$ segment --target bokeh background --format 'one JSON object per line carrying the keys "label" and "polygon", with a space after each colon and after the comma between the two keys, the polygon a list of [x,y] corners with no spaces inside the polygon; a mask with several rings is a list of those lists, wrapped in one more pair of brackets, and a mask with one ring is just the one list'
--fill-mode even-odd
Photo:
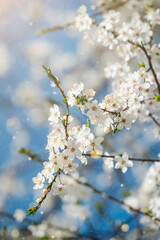
{"label": "bokeh background", "polygon": [[[0,148],[1,152],[0,163],[0,211],[4,211],[13,215],[16,209],[20,208],[25,211],[30,207],[34,205],[39,193],[33,190],[32,178],[42,169],[41,165],[32,161],[27,157],[18,153],[18,149],[22,147],[31,149],[44,159],[49,158],[45,149],[49,132],[48,113],[50,106],[54,103],[58,103],[62,109],[62,100],[57,91],[50,87],[50,82],[40,64],[48,65],[56,76],[60,79],[65,90],[70,89],[75,82],[84,82],[85,86],[96,90],[96,96],[100,101],[110,90],[110,81],[104,77],[104,67],[108,59],[112,57],[108,51],[101,47],[96,47],[83,40],[83,36],[74,30],[74,28],[59,30],[53,33],[39,36],[37,34],[39,30],[50,27],[54,25],[61,25],[73,21],[75,12],[83,4],[87,5],[90,12],[90,6],[95,1],[83,0],[76,1],[74,0],[22,0],[20,1],[0,0],[0,120]],[[37,221],[44,219],[51,213],[55,215],[53,223],[57,218],[60,225],[66,226],[66,222],[70,221],[80,232],[89,233],[101,234],[102,238],[108,235],[112,236],[115,232],[115,228],[112,223],[120,224],[131,216],[131,215],[118,205],[108,200],[104,202],[94,194],[87,202],[87,206],[91,215],[86,221],[71,221],[69,217],[63,220],[63,214],[61,200],[51,194],[41,209],[34,217],[28,217]],[[90,159],[88,165],[80,167],[80,175],[85,176],[94,186],[111,194],[122,199],[124,191],[129,190],[136,194],[145,174],[149,164],[134,163],[134,167],[124,174],[119,171],[114,171],[105,169],[101,160],[96,160]],[[138,122],[133,125],[131,131],[124,130],[117,133],[114,137],[110,134],[105,135],[97,128],[92,129],[97,136],[104,136],[105,140],[103,144],[105,151],[120,153],[126,152],[135,157],[149,157],[156,158],[160,149],[158,141],[153,137],[152,130],[152,124],[142,124]],[[11,237],[10,239],[16,236],[12,234],[14,229],[22,229],[26,231],[28,223],[18,223],[10,219],[0,216],[0,230],[6,224]],[[128,231],[134,229],[137,221],[133,218],[128,224],[130,230],[122,231],[125,237]],[[74,114],[77,119],[77,123],[86,123],[86,119],[82,115]],[[95,207],[98,202],[101,206],[105,206],[102,213]],[[79,212],[74,218],[78,218]],[[17,236],[16,239],[22,239]]]}

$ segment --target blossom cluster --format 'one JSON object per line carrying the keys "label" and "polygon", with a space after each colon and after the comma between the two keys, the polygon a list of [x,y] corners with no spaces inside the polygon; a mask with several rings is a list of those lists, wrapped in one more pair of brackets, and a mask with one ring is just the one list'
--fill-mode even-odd
{"label": "blossom cluster", "polygon": [[112,154],[112,157],[109,157],[110,155],[106,152],[105,151],[105,155],[108,155],[108,157],[105,157],[104,158],[104,163],[105,167],[109,168],[110,169],[114,167],[114,161],[115,163],[115,169],[122,169],[120,170],[124,173],[126,172],[128,167],[132,167],[133,165],[133,163],[130,159],[129,161],[129,157],[127,153],[122,154],[118,155],[116,155]]}
{"label": "blossom cluster", "polygon": [[[74,119],[71,115],[67,116],[63,116],[60,112],[58,105],[54,104],[52,108],[50,108],[49,119],[51,128],[51,132],[48,136],[48,143],[46,148],[49,152],[49,161],[43,162],[44,168],[41,173],[38,173],[37,176],[32,179],[35,184],[34,189],[40,188],[44,187],[43,186],[46,179],[49,183],[54,179],[54,175],[60,168],[64,174],[70,174],[75,173],[78,166],[77,160],[80,160],[82,163],[87,164],[87,154],[90,154],[90,156],[94,156],[102,154],[102,143],[104,139],[103,137],[97,137],[91,132],[90,123],[94,125],[97,124],[104,129],[105,132],[109,132],[113,127],[114,121],[105,110],[105,106],[107,99],[103,100],[101,104],[98,104],[98,101],[93,99],[95,92],[93,89],[84,90],[84,86],[84,83],[74,84],[72,89],[68,91],[66,96],[66,100],[70,106],[74,105],[81,110],[82,114],[86,115],[88,120],[88,124],[80,126],[72,126]],[[116,161],[115,168],[117,169],[121,169],[124,174],[127,170],[127,167],[132,167],[133,163],[127,158],[129,158],[128,154],[124,153],[126,154],[114,156],[114,160]],[[55,195],[58,195],[62,196],[66,195],[66,188],[63,184],[54,184],[53,190]],[[128,126],[126,122],[120,121],[121,127],[124,123],[124,126]],[[105,159],[106,165],[109,163],[109,159]],[[108,95],[108,102],[113,97]],[[116,110],[111,106],[111,110],[115,112]],[[116,98],[115,103],[116,105]]]}
{"label": "blossom cluster", "polygon": [[[124,22],[119,11],[112,10],[107,12],[102,16],[102,20],[98,22],[89,15],[85,6],[81,6],[75,17],[75,26],[79,31],[84,33],[84,38],[94,45],[98,44],[111,51],[116,51],[117,62],[111,63],[107,62],[103,72],[106,78],[112,80],[111,85],[112,89],[111,93],[107,94],[100,103],[95,97],[96,92],[92,89],[86,89],[83,82],[73,84],[73,86],[65,95],[58,79],[54,77],[49,69],[45,68],[49,77],[53,80],[50,86],[59,88],[64,98],[63,101],[66,105],[67,114],[62,114],[58,105],[54,104],[50,111],[48,119],[50,121],[51,131],[48,137],[48,143],[46,148],[49,152],[49,161],[43,162],[44,168],[33,180],[35,184],[34,189],[43,188],[45,181],[49,183],[54,182],[53,187],[54,195],[65,196],[68,190],[66,186],[61,182],[54,180],[57,173],[72,174],[76,173],[79,165],[79,161],[87,165],[87,156],[102,156],[103,150],[102,145],[103,137],[96,137],[91,131],[91,125],[96,125],[104,130],[105,135],[111,132],[115,133],[124,129],[130,130],[133,124],[138,119],[144,122],[154,121],[154,127],[155,137],[160,138],[160,126],[159,122],[160,104],[160,85],[159,80],[160,74],[157,61],[156,60],[160,53],[160,46],[153,42],[154,26],[160,23],[160,9],[155,10],[150,7],[147,11],[143,20],[139,14],[133,14],[128,22]],[[104,159],[104,165],[110,168],[120,169],[124,174],[133,164],[127,153],[116,155],[105,152]],[[75,125],[75,120],[71,113],[78,110],[87,118],[87,124],[79,125]],[[69,111],[74,106],[73,112]],[[135,63],[134,69],[132,61]],[[40,202],[41,198],[36,201]],[[151,203],[151,209],[153,204]]]}
{"label": "blossom cluster", "polygon": [[[142,211],[146,211],[153,215],[156,218],[160,218],[160,192],[159,188],[160,180],[160,163],[158,162],[159,163],[154,163],[148,170],[144,177],[143,181],[138,191],[138,194],[133,192],[132,194],[125,199],[125,203],[136,208],[142,209]],[[141,217],[141,221],[142,225],[147,223],[150,228],[154,229],[158,229],[160,225],[159,222],[155,222],[151,224],[151,222],[146,216],[142,216],[144,217]]]}
{"label": "blossom cluster", "polygon": [[[35,183],[34,189],[42,188],[44,182],[46,178],[50,184],[53,179],[55,174],[59,169],[63,170],[63,174],[68,174],[75,173],[78,166],[79,165],[75,159],[79,160],[83,163],[87,164],[87,159],[83,154],[90,152],[96,151],[96,153],[101,153],[102,149],[101,143],[103,142],[103,137],[95,137],[88,126],[82,124],[82,127],[79,126],[69,127],[73,120],[73,117],[69,116],[67,126],[68,136],[66,137],[65,127],[66,117],[62,116],[60,113],[59,107],[55,104],[50,110],[49,119],[51,127],[51,132],[48,136],[48,143],[46,148],[49,152],[49,161],[44,162],[44,168],[41,173],[37,173],[37,177],[33,178],[33,182]],[[65,187],[61,184],[55,185],[54,186],[54,194],[61,195],[61,196],[65,195]]]}
{"label": "blossom cluster", "polygon": [[[156,58],[159,54],[159,45],[153,42],[153,31],[155,26],[160,24],[160,9],[155,10],[151,7],[147,7],[144,19],[141,19],[141,15],[137,12],[131,16],[127,22],[124,22],[120,13],[120,12],[113,10],[106,12],[100,22],[92,21],[92,26],[87,27],[87,22],[80,21],[79,26],[75,25],[78,30],[83,26],[84,38],[95,45],[98,44],[103,46],[116,53],[118,61],[113,63],[108,62],[106,67],[104,69],[104,74],[107,79],[112,79],[112,86],[113,92],[105,97],[102,103],[93,102],[95,112],[99,115],[100,121],[93,118],[92,122],[101,125],[107,132],[112,129],[116,129],[120,130],[124,128],[128,130],[130,129],[132,124],[138,118],[143,121],[152,121],[154,117],[159,122],[159,117],[160,105],[156,98],[156,96],[160,94],[160,84],[158,79],[160,74]],[[156,124],[155,123],[153,131],[155,133],[155,137],[159,138],[159,129],[160,125]],[[133,71],[132,68],[133,62],[139,62],[139,69]],[[78,12],[75,18],[84,18],[84,16]],[[104,121],[103,118],[102,109],[106,115]],[[154,71],[153,66],[151,62],[151,58],[154,63]],[[89,15],[86,10],[84,15]],[[137,2],[138,6],[142,3]],[[105,120],[108,123],[108,127],[105,122]]]}

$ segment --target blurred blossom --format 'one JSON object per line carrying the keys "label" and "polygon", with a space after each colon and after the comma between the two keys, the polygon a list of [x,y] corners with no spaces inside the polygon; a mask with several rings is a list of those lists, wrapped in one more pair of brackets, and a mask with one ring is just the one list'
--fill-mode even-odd
{"label": "blurred blossom", "polygon": [[66,214],[70,217],[68,218],[74,218],[78,220],[84,220],[90,216],[90,214],[89,210],[87,206],[83,206],[74,204],[65,204],[64,206],[63,204],[63,209],[65,213]]}
{"label": "blurred blossom", "polygon": [[49,56],[51,56],[51,54],[53,50],[54,49],[52,44],[48,41],[44,40],[37,39],[39,40],[37,40],[30,42],[25,50],[28,58],[31,62],[31,64],[34,63],[36,63],[36,65],[40,65],[44,63]]}
{"label": "blurred blossom", "polygon": [[27,131],[24,128],[19,118],[15,117],[13,117],[8,119],[6,124],[7,126],[8,131],[12,134],[12,138],[14,141],[14,148],[18,149],[18,148],[22,146],[22,145],[25,146],[28,144],[30,139],[29,140],[29,135]]}
{"label": "blurred blossom", "polygon": [[47,225],[46,223],[40,223],[42,224],[34,225],[29,225],[28,229],[31,231],[33,236],[37,237],[41,237],[45,236],[46,232],[47,234],[47,228],[48,230]]}
{"label": "blurred blossom", "polygon": [[16,209],[15,214],[14,212],[14,216],[18,222],[22,222],[24,219],[26,215],[25,211],[22,209]]}
{"label": "blurred blossom", "polygon": [[0,77],[4,76],[9,70],[11,65],[11,55],[7,47],[8,46],[6,46],[2,43],[0,43]]}
{"label": "blurred blossom", "polygon": [[104,189],[110,187],[112,183],[112,169],[106,168],[105,169],[106,172],[101,172],[96,179],[96,183],[98,188],[102,188]]}
{"label": "blurred blossom", "polygon": [[9,172],[5,171],[7,172],[1,173],[0,177],[0,181],[4,183],[2,184],[0,184],[0,209],[2,209],[6,206],[7,202],[8,196],[14,196],[18,198],[20,197],[23,198],[25,193],[25,187],[24,183],[21,178],[21,181],[14,176],[14,174],[8,171]]}
{"label": "blurred blossom", "polygon": [[[43,92],[36,84],[26,81],[28,82],[21,83],[16,91],[15,95],[13,95],[13,102],[22,107],[25,107],[29,114],[30,118],[33,122],[34,124],[38,124],[45,123],[43,122],[47,119],[48,113],[48,105],[44,97]],[[24,90],[25,88],[25,92]]]}
{"label": "blurred blossom", "polygon": [[55,48],[53,52],[53,53],[50,59],[49,66],[51,66],[55,72],[57,72],[61,74],[61,73],[65,73],[65,71],[72,69],[76,67],[75,65],[77,64],[77,59],[75,55],[71,52],[68,52],[64,53],[60,51],[60,49],[58,49],[59,51],[58,52]]}

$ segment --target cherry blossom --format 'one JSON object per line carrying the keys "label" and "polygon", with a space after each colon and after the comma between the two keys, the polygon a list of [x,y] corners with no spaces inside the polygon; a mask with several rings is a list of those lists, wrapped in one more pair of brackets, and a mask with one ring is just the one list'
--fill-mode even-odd
{"label": "cherry blossom", "polygon": [[126,172],[128,167],[132,167],[133,166],[133,162],[129,160],[128,159],[128,155],[129,154],[125,153],[121,156],[117,156],[116,154],[115,158],[116,164],[115,163],[115,168],[117,169],[121,168],[121,169],[124,174]]}

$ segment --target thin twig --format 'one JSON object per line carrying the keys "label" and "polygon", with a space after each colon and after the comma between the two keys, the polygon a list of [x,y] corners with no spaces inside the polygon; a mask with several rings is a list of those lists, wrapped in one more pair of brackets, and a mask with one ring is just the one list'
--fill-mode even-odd
{"label": "thin twig", "polygon": [[[63,125],[65,129],[66,141],[68,138],[68,124],[69,110],[69,106],[68,101],[63,89],[60,84],[60,82],[52,73],[49,67],[45,67],[43,64],[42,66],[45,70],[46,71],[49,78],[53,81],[56,86],[60,91],[63,97],[63,102],[65,103],[66,107],[66,118],[64,122],[62,120]],[[53,184],[56,180],[57,176],[62,172],[60,168],[55,175],[51,183],[49,183],[47,188],[43,196],[43,197],[40,198],[40,200],[37,205],[29,209],[28,212],[27,216],[31,214],[34,215],[35,213],[40,207],[42,203],[46,198],[48,194],[51,190]],[[32,159],[34,160],[34,154],[31,154]],[[43,160],[42,161],[43,163]]]}
{"label": "thin twig", "polygon": [[[128,159],[133,161],[146,162],[160,162],[160,159],[148,159],[150,158],[145,159],[141,158],[137,158],[129,157]],[[92,154],[94,155],[87,153],[89,154],[81,154],[84,156],[89,157],[93,157],[108,158],[115,158],[115,156],[113,155],[97,154]]]}
{"label": "thin twig", "polygon": [[127,204],[122,200],[119,199],[104,192],[97,189],[89,183],[87,182],[83,182],[78,179],[75,179],[73,178],[78,184],[83,185],[90,188],[91,190],[97,194],[103,196],[101,197],[107,198],[122,205],[126,207],[132,211],[133,211],[139,214],[142,214],[151,218],[153,219],[151,220],[158,221],[160,222],[160,218],[156,218],[156,217],[147,212],[142,211],[141,209],[135,208]]}
{"label": "thin twig", "polygon": [[[160,159],[156,159],[144,158],[137,158],[129,157],[128,159],[133,161],[142,162],[160,162]],[[115,158],[115,156],[113,155],[97,154],[84,153],[81,155],[88,157],[92,157],[107,158]],[[32,159],[33,160],[35,161],[34,157],[32,156],[34,156],[32,150],[30,150],[32,153],[32,155],[26,153],[26,155],[30,156]],[[46,161],[48,160],[45,160],[39,157],[40,161],[38,161],[42,163]]]}
{"label": "thin twig", "polygon": [[61,169],[59,169],[51,182],[52,183],[49,183],[47,188],[45,192],[44,191],[44,195],[40,198],[40,200],[37,205],[29,209],[28,210],[28,214],[25,216],[34,215],[37,210],[41,207],[41,205],[46,198],[49,193],[51,190],[53,184],[56,180],[57,176],[60,175],[61,171]]}
{"label": "thin twig", "polygon": [[[3,211],[0,211],[0,216],[2,216],[8,218],[12,220],[17,221],[15,217],[12,215]],[[33,221],[32,221],[26,218],[25,219],[24,217],[23,222],[25,222],[29,224],[36,225],[40,223]]]}
{"label": "thin twig", "polygon": [[67,130],[68,126],[69,110],[69,106],[68,101],[63,89],[60,84],[60,82],[52,73],[49,67],[45,67],[43,64],[42,66],[45,70],[46,71],[49,78],[53,81],[56,86],[60,91],[63,97],[63,102],[65,103],[66,107],[66,119],[64,123],[63,124],[65,129],[66,141],[68,138],[68,128]]}
{"label": "thin twig", "polygon": [[[58,230],[66,232],[73,234],[77,237],[85,238],[88,239],[97,240],[97,238],[93,236],[85,235],[76,231],[73,231],[67,228],[64,228],[50,223],[49,222],[48,227]],[[0,216],[2,216],[10,219],[14,221],[17,221],[15,217],[12,215],[3,211],[0,211]],[[26,218],[25,218],[21,221],[24,222],[25,222],[32,225],[37,225],[41,223],[33,221],[32,221]]]}
{"label": "thin twig", "polygon": [[[74,25],[75,23],[75,21],[70,21],[72,22],[69,22],[63,25],[56,25],[49,28],[43,29],[38,32],[37,35],[41,35],[53,32],[59,30],[63,30],[69,27]],[[105,8],[90,15],[91,18],[93,18],[97,16],[99,16],[106,12],[107,11],[114,9],[115,9],[122,6],[128,2],[128,0],[124,0],[120,2],[119,3],[114,5],[113,7],[113,5],[109,7],[105,7]],[[95,22],[97,21],[93,21],[93,24],[97,23]]]}
{"label": "thin twig", "polygon": [[160,124],[150,112],[149,115],[155,123],[157,125],[160,127]]}
{"label": "thin twig", "polygon": [[150,69],[152,73],[158,88],[158,92],[160,95],[160,84],[158,80],[158,78],[153,66],[152,62],[151,55],[149,55],[143,43],[141,44],[143,45],[138,44],[137,46],[142,49],[142,50],[145,54],[147,58],[149,66]]}

